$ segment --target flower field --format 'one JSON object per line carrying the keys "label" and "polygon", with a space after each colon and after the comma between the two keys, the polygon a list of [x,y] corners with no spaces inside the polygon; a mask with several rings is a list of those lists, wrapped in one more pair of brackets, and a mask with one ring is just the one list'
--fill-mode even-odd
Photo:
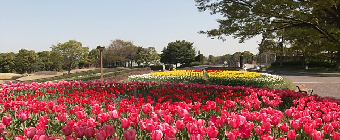
{"label": "flower field", "polygon": [[154,72],[149,74],[139,75],[135,75],[129,76],[129,80],[134,81],[140,81],[147,82],[151,81],[158,82],[165,82],[188,83],[206,84],[217,85],[240,86],[250,86],[260,88],[279,88],[283,85],[284,81],[282,77],[274,75],[263,73],[243,71],[234,71],[212,70],[207,70],[205,73],[201,70],[177,70],[173,71]]}
{"label": "flower field", "polygon": [[237,139],[262,140],[272,140],[301,139],[312,140],[331,139],[340,140],[340,111],[339,100],[319,97],[317,95],[309,96],[303,93],[299,93],[289,90],[258,88],[239,86],[214,85],[182,83],[130,82],[126,83],[112,82],[88,82],[74,81],[68,82],[64,81],[56,83],[51,82],[26,84],[22,83],[11,83],[2,85],[2,91],[0,95],[0,114],[1,120],[0,127],[1,139],[14,139],[18,140],[25,139],[44,140],[67,139],[65,140],[86,139],[90,140],[94,139],[133,140],[147,139],[158,140],[162,139],[167,140],[185,140],[189,139],[198,140],[233,140]]}

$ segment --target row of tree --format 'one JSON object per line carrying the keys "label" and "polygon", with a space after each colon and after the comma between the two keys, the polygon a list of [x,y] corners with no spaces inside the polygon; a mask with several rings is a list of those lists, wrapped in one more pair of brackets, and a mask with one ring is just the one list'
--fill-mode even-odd
{"label": "row of tree", "polygon": [[[59,43],[56,45],[52,45],[51,51],[46,51],[36,52],[33,50],[20,49],[18,53],[8,52],[10,53],[0,53],[0,72],[5,73],[10,73],[14,72],[19,73],[32,73],[38,71],[59,71],[66,70],[70,73],[71,70],[77,67],[81,68],[86,67],[97,67],[101,64],[99,63],[100,55],[100,51],[96,48],[89,50],[89,47],[83,47],[81,42],[70,40],[64,43]],[[132,44],[132,42],[117,39],[112,41],[110,45],[103,50],[103,55],[104,67],[108,67],[127,66],[126,64],[131,67],[133,62],[137,63],[138,65],[143,64],[147,66],[151,64],[159,64],[160,55],[156,51],[154,47],[142,48],[144,47],[138,47]]]}

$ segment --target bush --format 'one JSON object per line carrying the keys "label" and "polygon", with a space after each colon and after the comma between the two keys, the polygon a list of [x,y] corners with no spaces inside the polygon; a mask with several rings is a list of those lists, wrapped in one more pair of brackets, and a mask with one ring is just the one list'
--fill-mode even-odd
{"label": "bush", "polygon": [[191,67],[194,66],[198,66],[203,64],[200,62],[198,62],[194,61],[196,62],[192,62],[188,65]]}

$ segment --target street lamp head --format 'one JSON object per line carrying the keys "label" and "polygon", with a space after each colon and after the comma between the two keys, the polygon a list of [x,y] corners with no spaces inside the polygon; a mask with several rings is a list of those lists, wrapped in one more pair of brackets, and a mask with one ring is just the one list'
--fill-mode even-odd
{"label": "street lamp head", "polygon": [[101,51],[103,51],[105,47],[106,46],[100,47],[102,46],[97,46],[97,50],[98,49]]}

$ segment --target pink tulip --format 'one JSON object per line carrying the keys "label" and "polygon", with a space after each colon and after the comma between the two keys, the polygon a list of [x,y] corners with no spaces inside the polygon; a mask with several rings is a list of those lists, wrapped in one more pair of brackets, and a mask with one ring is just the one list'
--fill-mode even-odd
{"label": "pink tulip", "polygon": [[173,138],[171,137],[166,136],[165,135],[164,140],[176,140],[176,138]]}
{"label": "pink tulip", "polygon": [[176,133],[177,133],[177,129],[176,128],[172,126],[168,126],[165,131],[167,137],[171,138],[175,137]]}
{"label": "pink tulip", "polygon": [[100,130],[96,132],[96,139],[99,140],[106,140],[107,136],[106,132],[104,131],[106,130]]}
{"label": "pink tulip", "polygon": [[180,130],[184,129],[185,125],[183,121],[184,120],[177,120],[176,123],[176,127],[179,131]]}
{"label": "pink tulip", "polygon": [[73,129],[77,138],[80,138],[84,136],[85,132],[85,131],[84,127],[80,126],[75,126]]}
{"label": "pink tulip", "polygon": [[287,137],[291,140],[295,139],[297,135],[296,136],[295,130],[291,130],[287,132]]}
{"label": "pink tulip", "polygon": [[24,128],[24,135],[29,138],[33,138],[34,137],[36,128],[34,127],[27,127],[29,128]]}
{"label": "pink tulip", "polygon": [[77,140],[76,137],[68,136],[67,137],[66,135],[65,140]]}
{"label": "pink tulip", "polygon": [[117,112],[117,110],[112,110],[114,111],[109,111],[109,115],[114,119],[115,119],[115,120],[119,118],[119,116]]}
{"label": "pink tulip", "polygon": [[314,131],[312,134],[313,139],[316,140],[322,140],[323,136],[324,136],[322,132],[320,131]]}
{"label": "pink tulip", "polygon": [[47,138],[47,136],[45,135],[34,135],[33,140],[46,140]]}
{"label": "pink tulip", "polygon": [[152,140],[159,140],[163,137],[163,133],[159,130],[153,130],[151,134],[152,138]]}
{"label": "pink tulip", "polygon": [[3,130],[6,126],[2,123],[0,123],[0,133],[3,133]]}
{"label": "pink tulip", "polygon": [[264,134],[264,132],[261,126],[257,126],[256,128],[255,126],[254,132],[255,130],[256,134],[260,136]]}
{"label": "pink tulip", "polygon": [[193,134],[190,136],[190,140],[202,140],[202,137],[204,137],[200,134]]}
{"label": "pink tulip", "polygon": [[329,123],[327,123],[323,125],[323,129],[325,134],[329,134],[334,130],[333,126]]}
{"label": "pink tulip", "polygon": [[38,129],[37,127],[36,131],[36,135],[45,135],[45,129]]}
{"label": "pink tulip", "polygon": [[85,128],[84,135],[88,138],[90,138],[94,136],[95,134],[95,129],[92,127],[89,126]]}
{"label": "pink tulip", "polygon": [[207,133],[210,138],[214,138],[218,135],[218,131],[216,127],[214,126],[209,126],[207,129]]}
{"label": "pink tulip", "polygon": [[122,118],[121,121],[122,128],[126,129],[127,128],[130,126],[130,123],[128,119],[126,118]]}
{"label": "pink tulip", "polygon": [[134,140],[136,135],[136,133],[135,129],[129,129],[131,130],[126,130],[123,132],[124,138],[126,140]]}
{"label": "pink tulip", "polygon": [[25,137],[20,135],[15,137],[14,136],[14,140],[25,140]]}
{"label": "pink tulip", "polygon": [[115,131],[115,129],[113,125],[105,125],[101,128],[105,131],[106,131],[106,133],[108,137],[114,135]]}
{"label": "pink tulip", "polygon": [[7,116],[3,116],[2,119],[2,123],[6,126],[10,125],[11,121],[11,116],[9,115],[5,115]]}
{"label": "pink tulip", "polygon": [[64,135],[68,136],[71,135],[73,130],[71,126],[67,125],[63,125],[65,126],[62,126],[61,132],[62,131]]}

